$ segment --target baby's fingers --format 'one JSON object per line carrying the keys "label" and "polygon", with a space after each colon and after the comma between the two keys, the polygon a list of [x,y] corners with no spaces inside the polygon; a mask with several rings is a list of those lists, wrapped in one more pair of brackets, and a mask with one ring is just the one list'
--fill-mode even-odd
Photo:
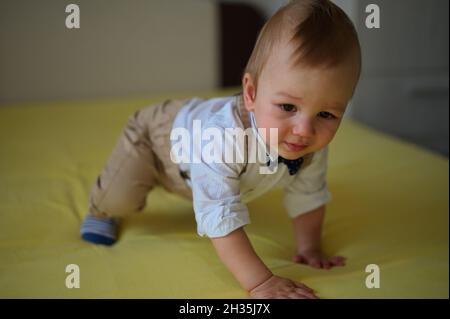
{"label": "baby's fingers", "polygon": [[296,288],[295,291],[295,293],[291,293],[292,296],[298,296],[298,297],[294,299],[320,299],[312,292],[310,292],[306,290],[300,288]]}
{"label": "baby's fingers", "polygon": [[294,284],[297,288],[305,290],[312,293],[315,291],[313,289],[299,282],[293,281]]}
{"label": "baby's fingers", "polygon": [[330,263],[335,266],[345,266],[346,258],[341,256],[334,256],[329,259]]}
{"label": "baby's fingers", "polygon": [[322,268],[322,265],[320,259],[316,257],[307,257],[303,255],[299,254],[299,255],[294,256],[293,261],[297,263],[303,264],[311,266],[315,268]]}
{"label": "baby's fingers", "polygon": [[295,263],[306,264],[308,263],[308,260],[302,255],[295,255],[293,258],[293,260]]}
{"label": "baby's fingers", "polygon": [[321,261],[322,267],[323,268],[328,269],[332,268],[334,264],[332,264],[331,260],[324,259]]}
{"label": "baby's fingers", "polygon": [[322,268],[321,260],[318,258],[310,258],[307,263],[308,264],[313,267],[316,268]]}

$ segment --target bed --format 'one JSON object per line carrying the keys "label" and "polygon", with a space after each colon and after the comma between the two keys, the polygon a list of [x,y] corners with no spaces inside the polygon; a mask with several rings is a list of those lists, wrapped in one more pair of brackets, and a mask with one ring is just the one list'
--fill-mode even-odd
{"label": "bed", "polygon": [[[192,203],[158,188],[148,196],[148,203],[144,211],[125,220],[120,228],[120,241],[112,247],[97,246],[86,243],[79,238],[79,226],[85,214],[90,187],[108,157],[129,114],[146,105],[162,101],[167,95],[121,99],[101,99],[15,105],[0,108],[0,186],[0,298],[248,298],[246,294],[218,258],[210,241],[197,235]],[[330,144],[328,183],[333,199],[328,206],[323,236],[326,253],[346,256],[348,260],[345,267],[328,270],[318,270],[294,263],[290,260],[295,250],[291,223],[281,204],[281,191],[273,191],[249,205],[252,223],[245,228],[257,252],[275,274],[301,281],[315,289],[321,298],[448,298],[448,159],[345,118],[335,140]],[[72,273],[65,270],[72,263],[79,267],[80,288],[68,288],[65,281]],[[182,98],[196,95],[206,97],[232,94],[232,90],[171,94],[171,98]],[[368,288],[365,281],[374,273],[366,272],[367,265],[378,265],[380,288]]]}

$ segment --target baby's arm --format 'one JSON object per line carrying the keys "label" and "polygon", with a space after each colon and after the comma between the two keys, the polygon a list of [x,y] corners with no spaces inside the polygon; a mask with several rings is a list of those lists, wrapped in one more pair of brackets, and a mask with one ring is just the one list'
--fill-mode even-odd
{"label": "baby's arm", "polygon": [[300,263],[309,265],[315,268],[322,268],[329,269],[335,266],[345,266],[345,258],[340,256],[336,256],[328,258],[323,255],[321,249],[321,235],[322,227],[325,215],[325,205],[323,205],[318,208],[307,213],[300,215],[293,219],[294,232],[297,245],[297,254],[294,258],[294,261]]}
{"label": "baby's arm", "polygon": [[255,252],[243,228],[239,228],[226,236],[217,238],[211,238],[213,244],[219,256],[224,263],[244,289],[248,291],[253,298],[317,298],[311,289],[300,283],[273,275],[272,273]]}

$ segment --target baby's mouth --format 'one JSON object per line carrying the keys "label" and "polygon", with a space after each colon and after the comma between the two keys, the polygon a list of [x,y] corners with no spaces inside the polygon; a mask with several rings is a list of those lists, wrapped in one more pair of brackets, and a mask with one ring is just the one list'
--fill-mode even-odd
{"label": "baby's mouth", "polygon": [[291,143],[284,141],[283,143],[289,151],[294,152],[298,152],[303,150],[309,145],[303,144]]}

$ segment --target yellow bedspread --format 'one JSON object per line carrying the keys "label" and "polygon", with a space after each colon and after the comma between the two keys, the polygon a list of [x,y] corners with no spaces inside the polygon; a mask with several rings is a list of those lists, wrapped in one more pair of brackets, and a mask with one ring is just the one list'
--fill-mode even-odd
{"label": "yellow bedspread", "polygon": [[[79,225],[86,212],[88,194],[92,183],[108,157],[129,114],[147,104],[161,101],[163,97],[119,99],[9,106],[0,109],[0,298],[247,298],[246,294],[219,260],[209,240],[198,236],[191,203],[159,189],[150,194],[145,212],[124,221],[120,229],[120,240],[114,247],[107,247],[91,245],[79,239]],[[325,252],[347,256],[347,266],[330,270],[317,270],[290,262],[295,249],[291,224],[281,204],[281,191],[274,191],[249,205],[252,222],[246,229],[258,253],[275,274],[301,281],[315,289],[321,298],[448,298],[448,159],[345,119],[335,139],[330,145],[328,184],[334,200],[328,205],[323,237]],[[80,288],[66,288],[66,267],[69,263],[78,265],[80,272]],[[365,284],[368,274],[365,270],[368,264],[377,264],[380,270],[380,288],[368,289]],[[200,95],[206,97],[231,93],[222,91]],[[170,97],[189,97],[185,94]]]}

